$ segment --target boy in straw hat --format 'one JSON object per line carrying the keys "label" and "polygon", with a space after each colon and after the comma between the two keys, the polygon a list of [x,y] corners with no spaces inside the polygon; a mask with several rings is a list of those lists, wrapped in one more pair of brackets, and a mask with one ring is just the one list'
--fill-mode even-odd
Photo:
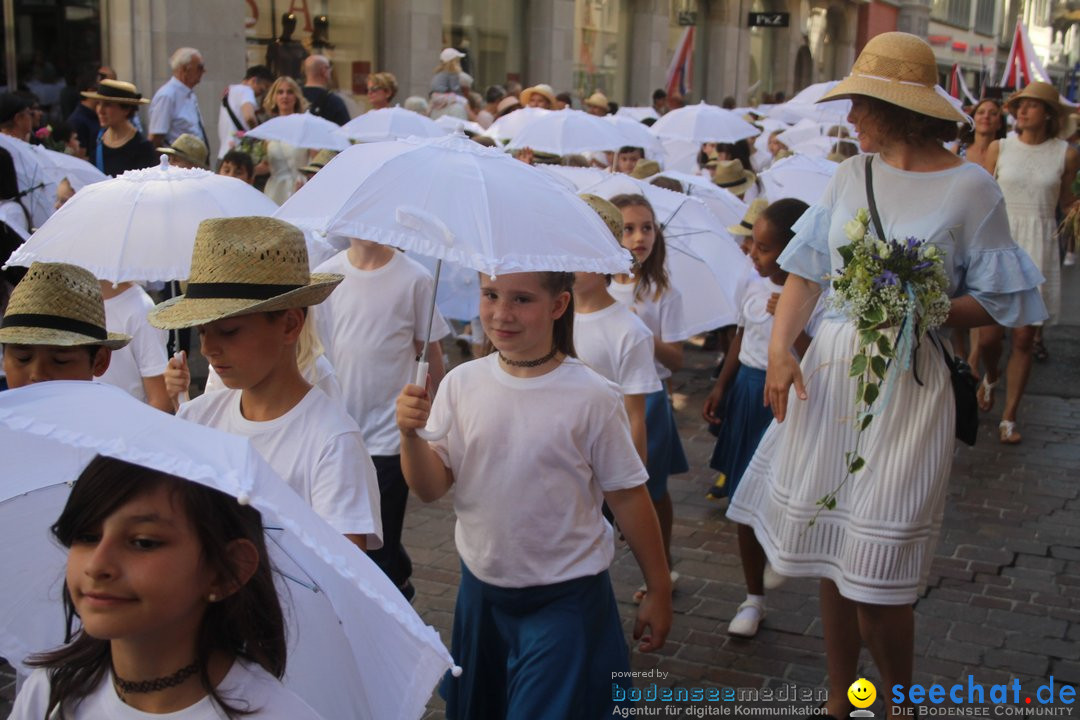
{"label": "boy in straw hat", "polygon": [[[379,495],[374,468],[358,427],[338,402],[307,382],[298,368],[296,346],[310,306],[321,303],[342,280],[342,275],[310,274],[303,232],[289,224],[266,216],[207,219],[197,229],[187,293],[156,306],[149,314],[150,323],[162,329],[198,328],[202,352],[228,389],[207,393],[179,407],[178,417],[247,437],[276,472],[332,526],[364,550],[381,545]],[[171,390],[186,389],[188,375],[185,361],[165,374]]]}
{"label": "boy in straw hat", "polygon": [[168,155],[172,165],[181,168],[191,168],[208,169],[208,163],[209,151],[206,145],[200,138],[188,133],[183,133],[168,147],[158,148],[158,152]]}
{"label": "boy in straw hat", "polygon": [[86,270],[69,264],[34,262],[12,293],[0,327],[0,344],[3,348],[3,366],[9,388],[14,388],[49,380],[91,380],[108,370],[112,351],[124,347],[132,339],[127,335],[107,332],[104,306],[98,280]]}
{"label": "boy in straw hat", "polygon": [[351,239],[349,248],[331,257],[316,268],[315,273],[331,273],[344,277],[343,283],[315,314],[319,334],[341,386],[346,409],[360,427],[365,444],[372,456],[378,479],[384,546],[369,555],[410,600],[415,592],[410,582],[412,563],[401,541],[404,518],[409,494],[401,468],[400,437],[395,418],[397,390],[412,381],[413,360],[423,349],[430,317],[432,325],[428,353],[432,392],[444,375],[442,347],[438,341],[450,333],[450,328],[436,309],[432,315],[436,284],[427,269],[394,248],[365,240]]}
{"label": "boy in straw hat", "polygon": [[745,169],[740,161],[736,159],[730,160],[716,160],[712,178],[714,184],[727,190],[741,199],[745,194],[756,183],[756,174],[752,171]]}

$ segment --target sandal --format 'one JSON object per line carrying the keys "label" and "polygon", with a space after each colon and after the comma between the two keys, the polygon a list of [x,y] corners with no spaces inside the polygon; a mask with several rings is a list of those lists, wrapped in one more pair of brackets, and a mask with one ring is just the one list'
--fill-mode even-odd
{"label": "sandal", "polygon": [[987,412],[991,410],[994,404],[994,396],[993,392],[1000,381],[1000,378],[993,382],[987,382],[987,375],[984,375],[977,388],[976,392],[977,404],[980,411]]}
{"label": "sandal", "polygon": [[[645,596],[647,593],[647,585],[643,583],[635,592],[632,598],[633,604],[639,604],[643,601]],[[674,595],[675,585],[680,576],[680,574],[676,571],[671,571],[670,575],[672,587],[672,593]]]}
{"label": "sandal", "polygon": [[1021,441],[1021,436],[1016,430],[1016,421],[1002,420],[999,424],[999,438],[1001,443],[1010,445],[1019,444]]}
{"label": "sandal", "polygon": [[1038,340],[1034,342],[1032,351],[1034,359],[1038,361],[1044,361],[1048,360],[1048,352],[1046,347],[1042,340]]}

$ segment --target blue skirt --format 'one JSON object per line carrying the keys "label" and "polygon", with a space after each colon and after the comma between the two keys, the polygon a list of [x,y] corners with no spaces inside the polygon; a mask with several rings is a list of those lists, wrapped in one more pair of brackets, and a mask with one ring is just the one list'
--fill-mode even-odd
{"label": "blue skirt", "polygon": [[710,463],[710,467],[724,474],[727,478],[719,495],[732,497],[767,428],[773,420],[772,409],[763,405],[763,394],[765,383],[766,371],[742,365],[738,371],[734,381],[726,394],[723,420]]}
{"label": "blue skirt", "polygon": [[670,398],[665,388],[646,396],[647,459],[646,467],[648,474],[647,488],[651,498],[654,502],[662,499],[668,492],[668,476],[689,472],[689,465],[679,435]]}
{"label": "blue skirt", "polygon": [[446,673],[440,688],[449,720],[524,718],[532,720],[593,720],[613,714],[613,684],[625,690],[633,685],[628,678],[629,650],[624,637],[608,571],[551,585],[505,589],[481,581],[463,564],[453,625],[451,653],[463,670],[459,678]]}

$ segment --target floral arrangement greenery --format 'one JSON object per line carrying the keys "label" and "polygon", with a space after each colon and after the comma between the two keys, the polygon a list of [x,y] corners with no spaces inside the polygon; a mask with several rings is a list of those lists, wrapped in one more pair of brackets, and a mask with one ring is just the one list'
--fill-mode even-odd
{"label": "floral arrangement greenery", "polygon": [[902,241],[877,239],[869,229],[870,215],[864,208],[843,228],[849,244],[838,249],[844,267],[830,277],[833,291],[828,302],[857,326],[857,347],[849,368],[849,375],[856,383],[854,424],[857,436],[854,449],[845,453],[845,476],[839,485],[817,501],[818,511],[810,522],[812,526],[822,510],[835,509],[838,493],[853,476],[865,468],[866,462],[860,453],[862,435],[886,403],[897,374],[910,368],[912,356],[918,343],[927,332],[942,325],[950,309],[944,259],[938,248],[926,241],[911,237]]}

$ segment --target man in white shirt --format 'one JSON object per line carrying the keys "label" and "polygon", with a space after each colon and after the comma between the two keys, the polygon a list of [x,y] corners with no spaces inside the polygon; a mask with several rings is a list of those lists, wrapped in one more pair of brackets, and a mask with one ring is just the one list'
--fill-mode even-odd
{"label": "man in white shirt", "polygon": [[209,148],[209,141],[204,128],[194,87],[199,83],[206,69],[200,52],[194,48],[184,47],[175,51],[169,60],[173,75],[155,94],[150,106],[149,138],[156,148],[169,145],[185,132],[202,139]]}
{"label": "man in white shirt", "polygon": [[223,99],[218,122],[219,144],[219,161],[231,150],[236,148],[237,140],[237,133],[249,130],[257,124],[256,111],[269,86],[274,80],[274,76],[265,65],[256,65],[247,69],[242,83],[230,85]]}

